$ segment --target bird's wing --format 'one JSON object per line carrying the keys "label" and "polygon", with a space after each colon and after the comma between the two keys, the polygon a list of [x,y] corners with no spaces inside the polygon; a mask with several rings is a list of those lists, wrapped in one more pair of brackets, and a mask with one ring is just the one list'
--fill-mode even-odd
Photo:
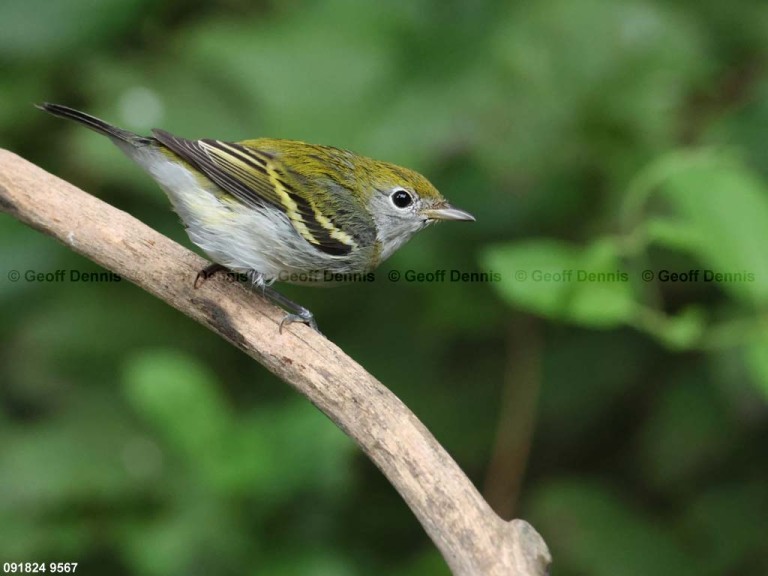
{"label": "bird's wing", "polygon": [[244,203],[262,207],[266,204],[279,208],[283,208],[276,188],[270,178],[269,163],[271,159],[270,155],[246,148],[238,144],[206,139],[202,140],[190,140],[175,136],[162,130],[154,129],[153,134],[158,141],[180,157],[200,170],[222,189]]}
{"label": "bird's wing", "polygon": [[328,214],[324,213],[296,189],[296,180],[272,153],[235,143],[207,139],[199,140],[189,140],[178,137],[161,130],[153,130],[154,137],[163,145],[201,171],[225,192],[245,204],[257,207],[271,206],[280,210],[287,216],[298,233],[308,242],[326,254],[340,256],[348,254],[358,245],[355,239],[339,227]]}

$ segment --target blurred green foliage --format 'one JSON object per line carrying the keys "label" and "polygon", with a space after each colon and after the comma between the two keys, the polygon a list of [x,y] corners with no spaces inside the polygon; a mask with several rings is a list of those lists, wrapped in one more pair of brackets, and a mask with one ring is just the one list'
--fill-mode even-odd
{"label": "blurred green foliage", "polygon": [[[496,0],[296,1],[2,0],[0,15],[0,144],[190,245],[160,190],[103,138],[40,113],[30,104],[45,100],[70,104],[138,132],[160,126],[180,135],[238,140],[266,135],[331,144],[421,170],[457,205],[477,215],[477,224],[438,226],[421,234],[383,266],[375,282],[327,290],[285,287],[285,292],[314,311],[324,332],[404,399],[499,509],[529,519],[552,547],[555,575],[768,574],[768,463],[764,449],[768,426],[768,148],[764,144],[768,115],[768,5],[758,0],[724,3],[713,0],[555,0],[537,3]],[[83,574],[443,575],[448,570],[403,502],[347,437],[302,398],[224,342],[128,283],[26,282],[23,273],[99,268],[6,216],[0,218],[0,561],[78,561]],[[499,282],[391,283],[385,277],[387,270],[498,272]],[[745,282],[661,282],[659,273],[695,270],[752,274]],[[509,421],[534,431],[524,483],[514,498],[525,456],[502,431]],[[536,281],[533,275],[570,271],[626,275],[626,281]]]}

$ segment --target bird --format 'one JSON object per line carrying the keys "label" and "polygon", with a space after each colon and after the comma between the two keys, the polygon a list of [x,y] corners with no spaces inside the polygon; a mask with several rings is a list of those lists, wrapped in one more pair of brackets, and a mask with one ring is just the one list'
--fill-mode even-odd
{"label": "bird", "polygon": [[152,177],[166,193],[191,239],[213,262],[197,274],[195,288],[216,272],[224,270],[244,275],[268,297],[287,312],[279,326],[280,333],[286,324],[302,322],[317,330],[317,323],[311,311],[287,298],[271,286],[276,281],[298,284],[328,285],[371,272],[416,233],[437,221],[475,221],[470,213],[452,206],[423,175],[407,168],[369,158],[344,149],[292,140],[263,137],[249,140],[186,139],[157,128],[148,136],[139,135],[67,106],[45,102],[36,106],[46,112],[81,124],[107,137],[125,154]]}

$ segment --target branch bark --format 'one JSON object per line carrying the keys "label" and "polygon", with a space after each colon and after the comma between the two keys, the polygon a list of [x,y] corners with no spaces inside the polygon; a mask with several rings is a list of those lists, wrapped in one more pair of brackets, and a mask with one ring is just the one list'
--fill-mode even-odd
{"label": "branch bark", "polygon": [[542,537],[524,520],[505,521],[497,516],[456,464],[412,412],[397,397],[327,339],[303,325],[291,324],[281,335],[277,329],[284,313],[244,286],[213,278],[195,290],[192,282],[206,261],[125,213],[76,188],[10,152],[0,149],[0,209],[151,293],[228,340],[300,392],[359,444],[406,501],[456,575],[492,575],[537,576],[546,574],[551,557]]}

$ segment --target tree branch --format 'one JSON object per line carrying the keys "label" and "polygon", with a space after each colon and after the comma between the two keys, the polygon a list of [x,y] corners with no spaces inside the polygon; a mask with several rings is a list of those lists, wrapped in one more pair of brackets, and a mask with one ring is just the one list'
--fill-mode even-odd
{"label": "tree branch", "polygon": [[532,526],[521,520],[506,522],[496,516],[463,472],[410,410],[398,398],[326,338],[303,325],[291,324],[281,335],[277,329],[284,313],[245,287],[213,278],[195,290],[192,282],[206,261],[126,214],[7,151],[0,149],[0,209],[151,293],[228,340],[299,391],[360,445],[407,502],[456,575],[506,575],[529,576],[545,574],[551,558],[544,542]]}

